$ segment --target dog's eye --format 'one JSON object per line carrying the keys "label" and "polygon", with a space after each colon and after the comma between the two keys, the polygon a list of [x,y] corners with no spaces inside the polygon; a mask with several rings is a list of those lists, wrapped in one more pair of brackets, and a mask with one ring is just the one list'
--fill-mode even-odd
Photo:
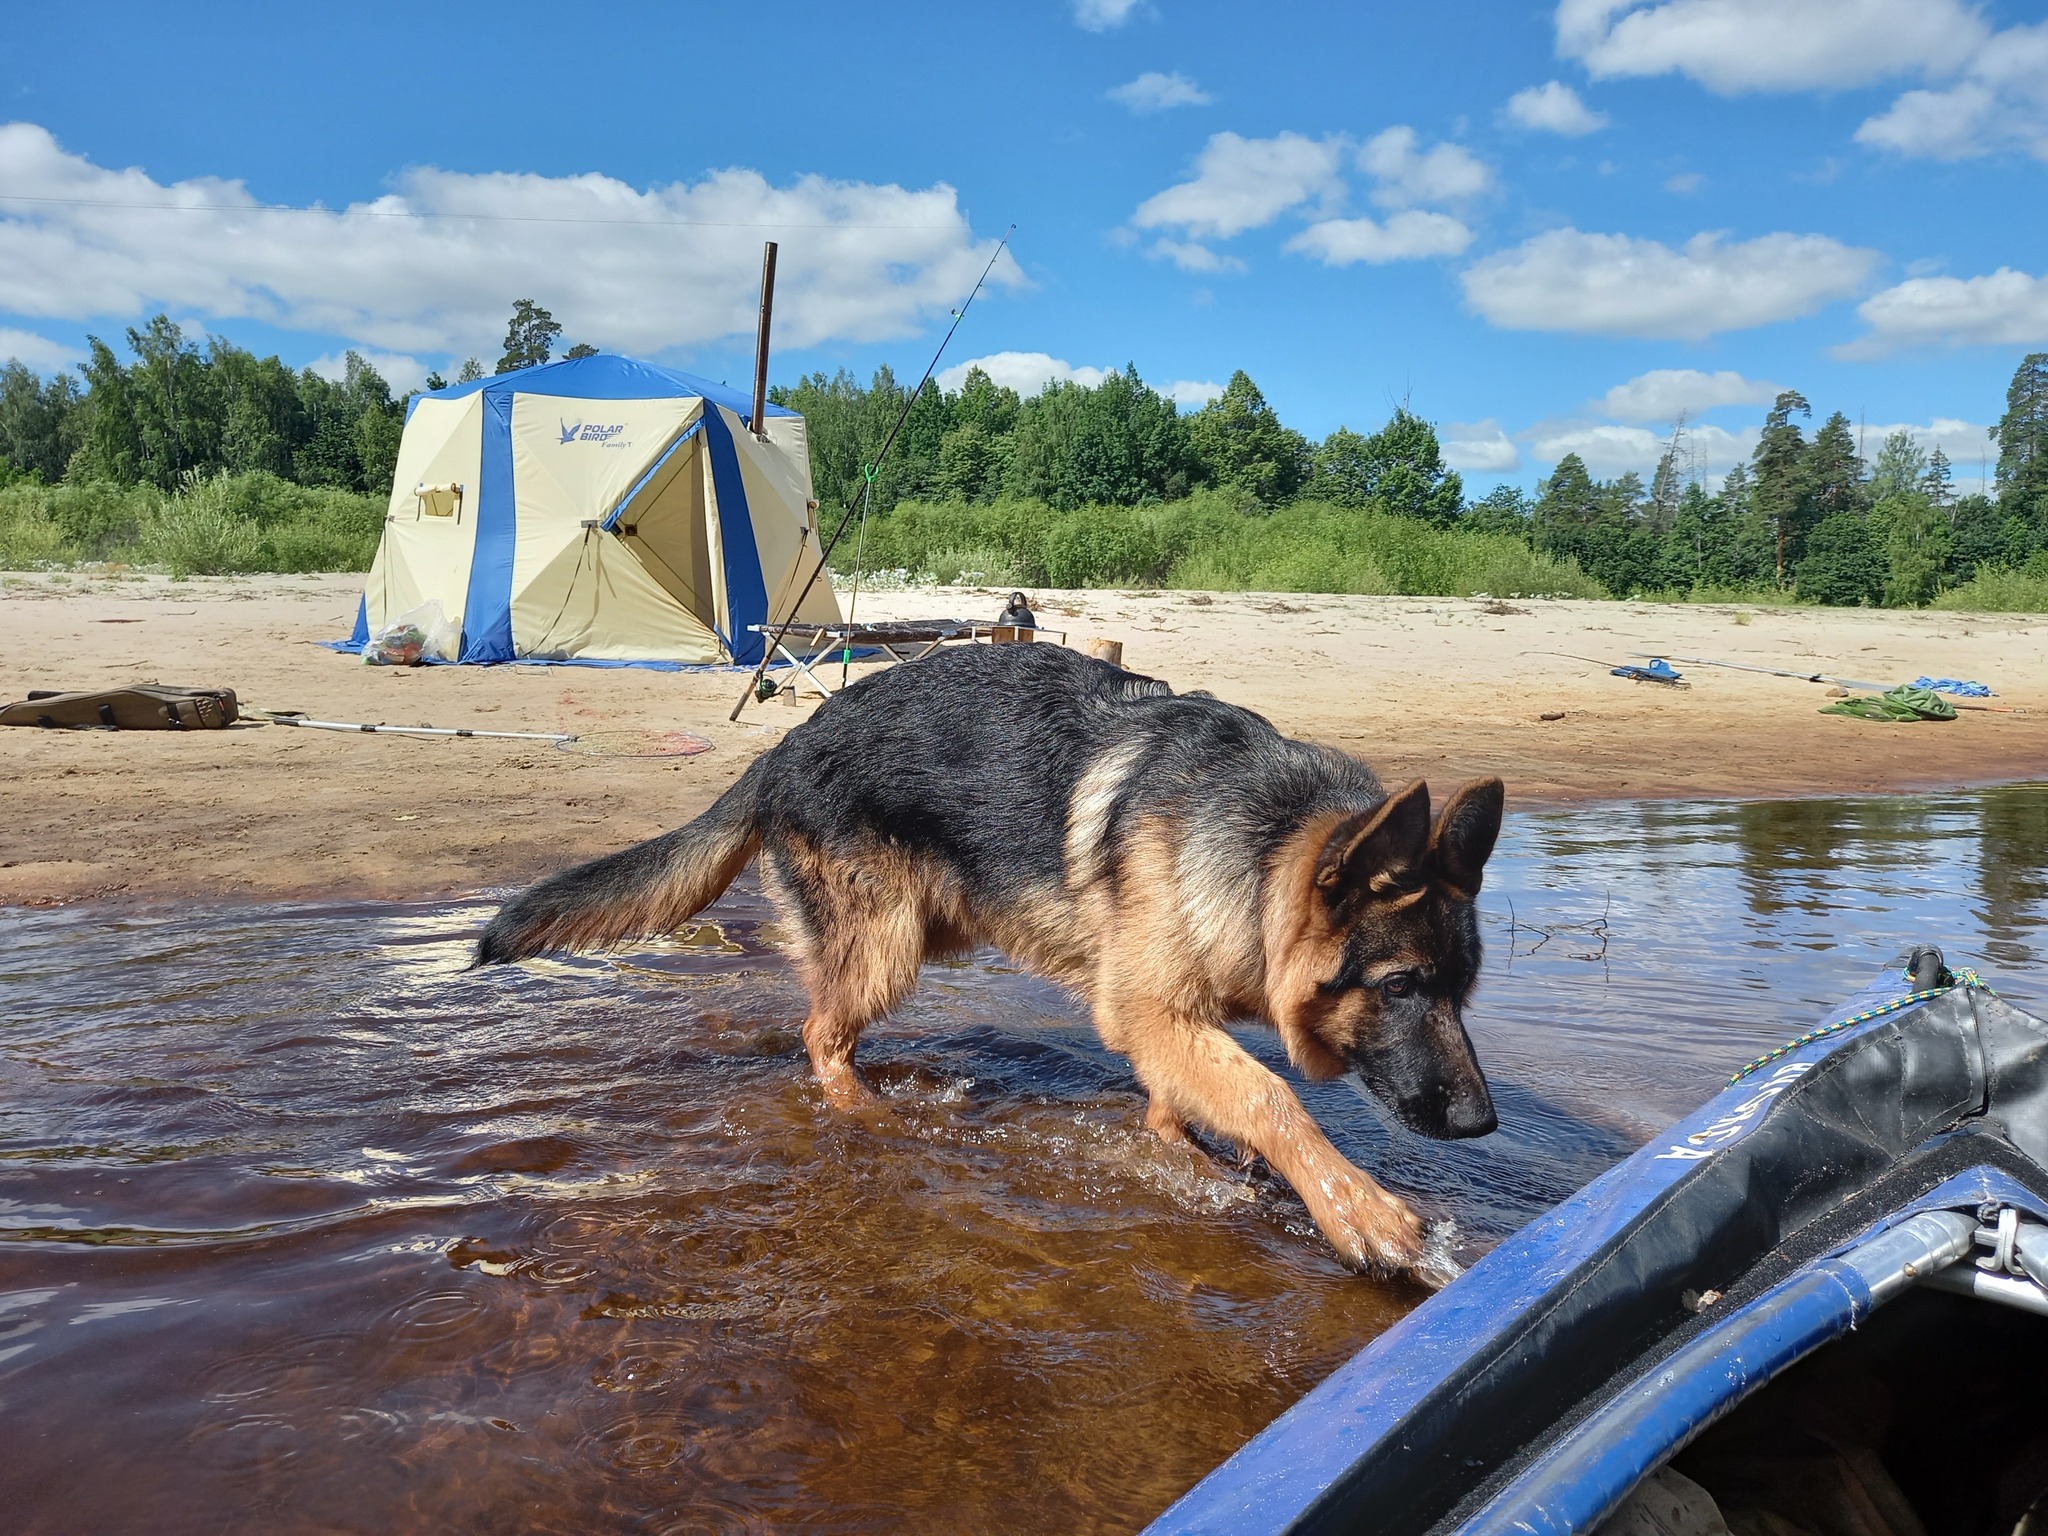
{"label": "dog's eye", "polygon": [[1399,971],[1388,976],[1380,984],[1385,994],[1394,997],[1406,997],[1416,990],[1418,983],[1418,977],[1414,971]]}

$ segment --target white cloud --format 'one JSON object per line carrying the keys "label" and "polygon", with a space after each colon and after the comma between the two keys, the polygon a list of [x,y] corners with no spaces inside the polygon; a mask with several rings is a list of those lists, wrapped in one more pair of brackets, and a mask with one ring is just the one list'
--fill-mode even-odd
{"label": "white cloud", "polygon": [[1144,253],[1151,259],[1169,261],[1184,271],[1208,273],[1237,273],[1246,270],[1245,263],[1237,257],[1221,254],[1198,242],[1184,242],[1161,237],[1154,240]]}
{"label": "white cloud", "polygon": [[1365,217],[1318,221],[1288,240],[1284,250],[1312,255],[1330,267],[1360,263],[1381,264],[1397,260],[1460,255],[1471,243],[1473,232],[1459,219],[1440,213],[1409,210],[1393,214],[1383,223]]}
{"label": "white cloud", "polygon": [[1504,112],[1509,120],[1526,129],[1572,137],[1584,136],[1607,126],[1610,121],[1606,115],[1588,108],[1572,88],[1555,79],[1540,86],[1533,86],[1518,92],[1509,99]]}
{"label": "white cloud", "polygon": [[[1649,480],[1671,439],[1642,427],[1567,421],[1543,423],[1522,434],[1534,459],[1553,465],[1568,454],[1576,452],[1596,479],[1610,479],[1632,471]],[[1761,433],[1755,426],[1735,433],[1708,425],[1687,428],[1688,449],[1703,477],[1716,484],[1734,462],[1747,459]]]}
{"label": "white cloud", "polygon": [[35,333],[12,328],[0,327],[0,361],[11,360],[19,361],[32,370],[45,376],[66,371],[73,365],[83,360],[83,353],[75,348],[55,342]]}
{"label": "white cloud", "polygon": [[1851,87],[1904,75],[1938,74],[1960,68],[1977,53],[1991,33],[1973,7],[1958,0],[1560,0],[1555,19],[1559,55],[1580,60],[1596,79],[1681,73],[1721,94]]}
{"label": "white cloud", "polygon": [[1209,105],[1213,99],[1193,81],[1176,72],[1170,74],[1152,71],[1141,74],[1136,78],[1105,93],[1107,99],[1120,103],[1135,113],[1153,113],[1181,106]]}
{"label": "white cloud", "polygon": [[1496,419],[1489,418],[1476,423],[1449,423],[1439,430],[1439,439],[1444,461],[1450,468],[1463,472],[1510,473],[1519,468],[1520,456],[1515,445],[1507,436]]}
{"label": "white cloud", "polygon": [[[63,150],[41,126],[0,125],[0,183],[16,201],[0,200],[0,309],[33,316],[128,319],[162,307],[330,334],[385,351],[433,355],[494,354],[511,300],[529,295],[550,309],[572,337],[628,352],[653,352],[753,333],[762,240],[782,231],[776,339],[787,346],[900,338],[962,296],[988,259],[993,242],[976,238],[949,185],[918,190],[805,176],[778,187],[751,170],[729,169],[644,191],[596,172],[566,177],[408,169],[389,194],[345,210],[263,211],[242,183],[205,177],[163,185],[139,169],[107,170]],[[1023,287],[1022,272],[1006,252],[990,281]]]}
{"label": "white cloud", "polygon": [[1971,0],[1560,0],[1555,17],[1559,54],[1581,60],[1596,78],[1680,73],[1718,92],[1831,90],[1911,76],[1929,84],[1898,96],[1889,109],[1863,122],[1856,135],[1859,142],[1913,156],[1956,159],[2014,148],[2048,160],[2048,21],[1995,31]]}
{"label": "white cloud", "polygon": [[1884,113],[1863,122],[1856,135],[1857,141],[1919,157],[1953,160],[2013,147],[2048,161],[2048,21],[2034,26],[2012,28],[1991,37],[1972,61],[1959,82],[1944,89],[1907,91]]}
{"label": "white cloud", "polygon": [[1224,394],[1224,386],[1212,381],[1177,380],[1163,387],[1159,392],[1174,400],[1183,410],[1199,409]]}
{"label": "white cloud", "polygon": [[[943,369],[935,377],[942,390],[958,392],[971,369],[979,368],[997,384],[1013,389],[1026,398],[1039,394],[1050,382],[1070,382],[1092,388],[1101,385],[1111,370],[1084,365],[1078,366],[1042,352],[1006,351],[981,357]],[[1178,380],[1163,386],[1155,386],[1159,393],[1175,401],[1182,409],[1196,409],[1223,394],[1224,386],[1210,381]]]}
{"label": "white cloud", "polygon": [[[358,353],[391,387],[395,396],[424,387],[429,370],[427,363],[408,355],[357,349]],[[304,365],[317,375],[338,382],[344,378],[346,371],[346,352],[325,354]]]}
{"label": "white cloud", "polygon": [[1698,172],[1685,172],[1672,175],[1663,184],[1666,190],[1681,195],[1689,195],[1697,192],[1704,183],[1704,176]]}
{"label": "white cloud", "polygon": [[1005,351],[977,358],[942,370],[935,377],[943,390],[959,391],[970,369],[978,368],[999,385],[1010,388],[1027,397],[1040,393],[1051,382],[1073,382],[1091,388],[1101,385],[1109,370],[1088,366],[1077,366],[1042,352]]}
{"label": "white cloud", "polygon": [[1873,295],[1859,306],[1858,315],[1870,328],[1867,335],[1837,350],[1839,356],[1862,357],[1878,355],[1900,346],[1936,344],[2034,345],[2048,340],[2048,276],[2038,278],[2003,266],[1994,273],[1972,278],[1914,277]]}
{"label": "white cloud", "polygon": [[1247,139],[1229,131],[1213,135],[1197,158],[1194,177],[1150,197],[1133,213],[1132,224],[1143,229],[1179,227],[1194,239],[1228,237],[1265,224],[1304,202],[1342,196],[1343,184],[1339,171],[1346,143],[1342,138],[1311,139],[1288,131],[1269,139]]}
{"label": "white cloud", "polygon": [[1390,209],[1460,202],[1489,190],[1493,175],[1486,165],[1461,146],[1442,142],[1424,153],[1418,150],[1419,136],[1414,128],[1402,124],[1385,130],[1366,142],[1358,152],[1358,165],[1376,180],[1373,202]]}
{"label": "white cloud", "polygon": [[1946,454],[1958,476],[1966,468],[1975,469],[1986,463],[1995,466],[1999,450],[1991,440],[1987,426],[1950,418],[1937,418],[1924,425],[1905,423],[1881,424],[1872,423],[1861,426],[1862,454],[1873,461],[1888,436],[1901,431],[1909,434],[1922,449],[1930,453],[1938,447]]}
{"label": "white cloud", "polygon": [[1086,30],[1098,32],[1112,30],[1124,24],[1138,8],[1140,0],[1072,0],[1072,13],[1076,24]]}
{"label": "white cloud", "polygon": [[1693,340],[1803,316],[1862,287],[1879,262],[1878,252],[1846,246],[1828,237],[1776,233],[1733,244],[1720,233],[1698,234],[1679,251],[1647,239],[1566,229],[1547,232],[1473,264],[1461,276],[1468,304],[1486,319],[1502,328]]}
{"label": "white cloud", "polygon": [[1731,405],[1769,404],[1781,390],[1777,384],[1747,378],[1732,369],[1710,373],[1692,369],[1662,369],[1646,372],[1610,389],[1597,405],[1605,415],[1621,421],[1669,423],[1683,414],[1689,416]]}

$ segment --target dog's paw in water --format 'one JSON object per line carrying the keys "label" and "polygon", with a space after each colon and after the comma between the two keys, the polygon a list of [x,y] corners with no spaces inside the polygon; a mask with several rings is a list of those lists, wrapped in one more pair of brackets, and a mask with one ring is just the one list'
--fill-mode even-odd
{"label": "dog's paw in water", "polygon": [[1412,1277],[1434,1290],[1441,1289],[1463,1273],[1463,1268],[1455,1258],[1459,1235],[1455,1222],[1447,1217],[1429,1222],[1425,1230],[1422,1256],[1409,1271]]}

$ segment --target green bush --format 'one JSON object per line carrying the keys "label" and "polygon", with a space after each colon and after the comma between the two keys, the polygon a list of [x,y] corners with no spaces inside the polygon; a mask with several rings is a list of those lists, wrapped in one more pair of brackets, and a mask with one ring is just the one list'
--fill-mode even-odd
{"label": "green bush", "polygon": [[1157,584],[1166,573],[1163,546],[1151,519],[1137,509],[1093,508],[1064,516],[1044,532],[1041,545],[1045,582],[1056,588],[1075,588]]}
{"label": "green bush", "polygon": [[[1372,594],[1600,597],[1607,594],[1573,562],[1536,553],[1514,535],[1440,527],[1377,510],[1306,502],[1267,512],[1237,491],[1211,489],[1172,503],[1129,508],[1097,507],[1061,515],[1040,502],[1014,500],[985,505],[908,503],[870,521],[862,564],[869,570],[904,569],[923,579],[950,583],[979,568],[988,582],[1069,587],[1164,585],[1178,588]],[[834,557],[842,574],[852,570],[854,537],[851,533]]]}
{"label": "green bush", "polygon": [[140,548],[149,562],[162,565],[174,576],[234,574],[258,568],[260,529],[254,520],[237,514],[230,504],[233,497],[224,477],[203,478],[187,473],[176,494],[156,508],[143,524]]}
{"label": "green bush", "polygon": [[188,474],[172,497],[146,486],[122,487],[96,481],[52,486],[21,480],[0,487],[0,567],[83,561],[157,564],[178,575],[258,571],[293,572],[355,572],[368,570],[379,541],[386,504],[382,498],[331,488],[296,485],[266,471],[204,478]]}
{"label": "green bush", "polygon": [[68,484],[48,486],[32,481],[21,481],[0,490],[0,521],[47,521],[58,528],[70,559],[108,560],[136,550],[142,524],[162,502],[161,494],[149,486],[122,487],[103,483]]}
{"label": "green bush", "polygon": [[2015,570],[1993,566],[1980,566],[1973,579],[1937,596],[1929,606],[1942,610],[1973,612],[2010,612],[2039,613],[2048,612],[2048,572],[2034,570],[2030,561],[2028,569]]}
{"label": "green bush", "polygon": [[17,496],[0,490],[0,570],[26,570],[67,560],[73,552],[64,530],[49,514],[42,500],[34,496]]}
{"label": "green bush", "polygon": [[924,574],[941,585],[1007,585],[1016,581],[1010,554],[995,546],[979,545],[935,551],[926,557]]}

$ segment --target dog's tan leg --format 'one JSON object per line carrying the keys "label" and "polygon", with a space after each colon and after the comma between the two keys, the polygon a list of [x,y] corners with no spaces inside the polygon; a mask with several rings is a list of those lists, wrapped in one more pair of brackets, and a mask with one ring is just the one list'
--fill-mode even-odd
{"label": "dog's tan leg", "polygon": [[1106,1042],[1128,1055],[1153,1100],[1146,1122],[1158,1131],[1160,1119],[1191,1120],[1261,1155],[1301,1195],[1317,1225],[1347,1263],[1372,1271],[1413,1269],[1424,1257],[1422,1223],[1405,1202],[1388,1192],[1339,1153],[1282,1080],[1259,1063],[1220,1027],[1183,1018],[1154,1003],[1123,1001],[1108,1019],[1098,1015]]}
{"label": "dog's tan leg", "polygon": [[825,1009],[815,1002],[803,1025],[802,1034],[814,1074],[829,1104],[846,1111],[876,1102],[877,1096],[857,1071],[853,1058],[859,1035],[867,1020],[851,1020]]}
{"label": "dog's tan leg", "polygon": [[1167,1102],[1155,1094],[1150,1099],[1145,1117],[1145,1126],[1163,1141],[1172,1144],[1185,1144],[1189,1140],[1182,1118]]}
{"label": "dog's tan leg", "polygon": [[812,1002],[802,1032],[812,1068],[829,1102],[844,1110],[874,1103],[877,1097],[853,1064],[860,1033],[914,987],[922,961],[925,926],[914,873],[899,860],[873,854],[835,861],[808,849],[795,849],[785,856],[793,868],[777,869],[775,882],[786,891],[802,878],[803,902],[778,892],[778,899],[802,910],[796,958]]}

